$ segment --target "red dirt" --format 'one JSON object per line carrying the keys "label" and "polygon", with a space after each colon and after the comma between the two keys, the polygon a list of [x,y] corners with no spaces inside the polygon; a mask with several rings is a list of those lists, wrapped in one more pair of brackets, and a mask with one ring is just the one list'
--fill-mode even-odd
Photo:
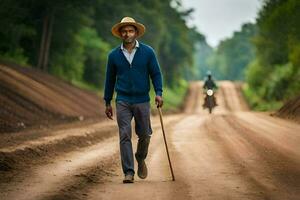
{"label": "red dirt", "polygon": [[299,96],[289,101],[281,107],[275,115],[280,117],[288,119],[293,120],[300,123],[300,94]]}
{"label": "red dirt", "polygon": [[[155,199],[173,200],[190,199],[217,200],[221,199],[244,200],[255,200],[268,199],[281,200],[285,199],[298,200],[300,193],[300,173],[299,169],[300,159],[300,128],[299,124],[260,113],[252,112],[247,109],[238,89],[235,84],[228,81],[222,81],[216,95],[219,106],[214,109],[212,115],[202,109],[203,95],[201,88],[201,83],[192,83],[187,100],[193,106],[185,109],[186,113],[163,116],[170,155],[173,165],[176,181],[172,182],[168,164],[158,116],[152,118],[153,133],[149,150],[149,154],[146,160],[149,171],[148,179],[142,180],[136,177],[134,184],[128,185],[122,184],[123,175],[120,164],[118,131],[116,120],[85,120],[74,123],[63,124],[46,130],[22,131],[12,134],[0,134],[0,198],[7,200],[27,200],[38,199],[43,200],[96,199],[120,199],[124,200]],[[136,150],[137,136],[133,134],[133,145]]]}
{"label": "red dirt", "polygon": [[35,69],[13,65],[8,65],[0,64],[0,108],[0,133],[14,132],[30,128],[43,127],[47,127],[76,120],[82,120],[86,118],[103,118],[104,108],[102,99],[93,93],[76,87],[67,82]]}

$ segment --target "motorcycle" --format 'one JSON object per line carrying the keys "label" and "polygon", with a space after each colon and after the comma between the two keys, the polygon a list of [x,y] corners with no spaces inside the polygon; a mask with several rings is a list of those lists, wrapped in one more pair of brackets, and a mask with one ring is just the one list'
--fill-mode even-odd
{"label": "motorcycle", "polygon": [[212,113],[212,109],[216,106],[216,102],[214,94],[214,91],[212,89],[208,89],[206,92],[206,95],[204,101],[204,106],[203,104],[204,109],[207,108],[208,108],[210,114]]}

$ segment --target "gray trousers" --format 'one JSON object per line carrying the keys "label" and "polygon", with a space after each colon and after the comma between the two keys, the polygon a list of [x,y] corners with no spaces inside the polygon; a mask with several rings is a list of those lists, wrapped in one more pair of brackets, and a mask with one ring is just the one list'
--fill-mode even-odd
{"label": "gray trousers", "polygon": [[134,166],[134,161],[132,143],[131,139],[132,137],[132,132],[131,123],[133,117],[135,121],[135,131],[138,137],[138,141],[137,150],[135,156],[137,160],[143,160],[147,157],[149,142],[150,144],[150,139],[152,132],[150,120],[150,104],[149,102],[134,104],[132,104],[120,101],[116,103],[116,109],[117,121],[119,129],[120,145],[120,150],[122,167],[124,175],[129,174],[135,175]]}

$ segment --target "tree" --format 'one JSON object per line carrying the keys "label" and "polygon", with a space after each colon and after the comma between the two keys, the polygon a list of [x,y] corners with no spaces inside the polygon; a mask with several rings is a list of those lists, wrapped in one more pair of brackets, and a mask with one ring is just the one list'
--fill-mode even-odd
{"label": "tree", "polygon": [[[61,77],[70,81],[83,81],[102,87],[106,58],[109,50],[113,47],[120,45],[120,41],[111,35],[111,27],[125,16],[131,16],[146,25],[147,31],[140,41],[150,44],[156,51],[164,76],[164,81],[168,87],[175,87],[179,79],[187,79],[195,74],[193,62],[193,52],[195,48],[195,42],[204,38],[198,32],[186,26],[186,21],[193,9],[184,10],[180,5],[180,1],[166,0],[162,1],[158,0],[149,1],[145,0],[89,0],[85,1],[75,0],[50,1],[44,0],[26,0],[22,1],[10,0],[2,0],[0,10],[0,26],[9,28],[0,30],[0,56],[5,59],[10,58],[16,61],[28,64]],[[176,2],[176,6],[171,6],[172,2]]]}
{"label": "tree", "polygon": [[300,87],[299,81],[300,67],[300,50],[299,46],[300,42],[300,1],[296,0],[265,0],[264,5],[257,20],[258,33],[254,40],[254,42],[256,49],[256,65],[249,65],[248,69],[247,78],[250,89],[255,90],[259,86],[261,89],[259,95],[263,100],[272,101],[272,100],[279,101],[295,97],[295,96],[299,95]]}
{"label": "tree", "polygon": [[255,55],[254,50],[254,46],[252,43],[252,39],[256,34],[257,30],[255,24],[247,23],[242,25],[241,31],[236,31],[231,38],[221,41],[216,50],[214,54],[210,57],[209,62],[210,67],[216,74],[219,79],[238,80],[244,80],[244,72],[249,63],[254,59]]}

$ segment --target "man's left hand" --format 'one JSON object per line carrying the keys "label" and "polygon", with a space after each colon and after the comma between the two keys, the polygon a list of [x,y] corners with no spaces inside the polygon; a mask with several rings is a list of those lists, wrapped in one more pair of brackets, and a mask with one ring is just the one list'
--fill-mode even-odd
{"label": "man's left hand", "polygon": [[163,105],[163,100],[161,96],[156,96],[155,99],[155,103],[158,107],[162,107]]}

